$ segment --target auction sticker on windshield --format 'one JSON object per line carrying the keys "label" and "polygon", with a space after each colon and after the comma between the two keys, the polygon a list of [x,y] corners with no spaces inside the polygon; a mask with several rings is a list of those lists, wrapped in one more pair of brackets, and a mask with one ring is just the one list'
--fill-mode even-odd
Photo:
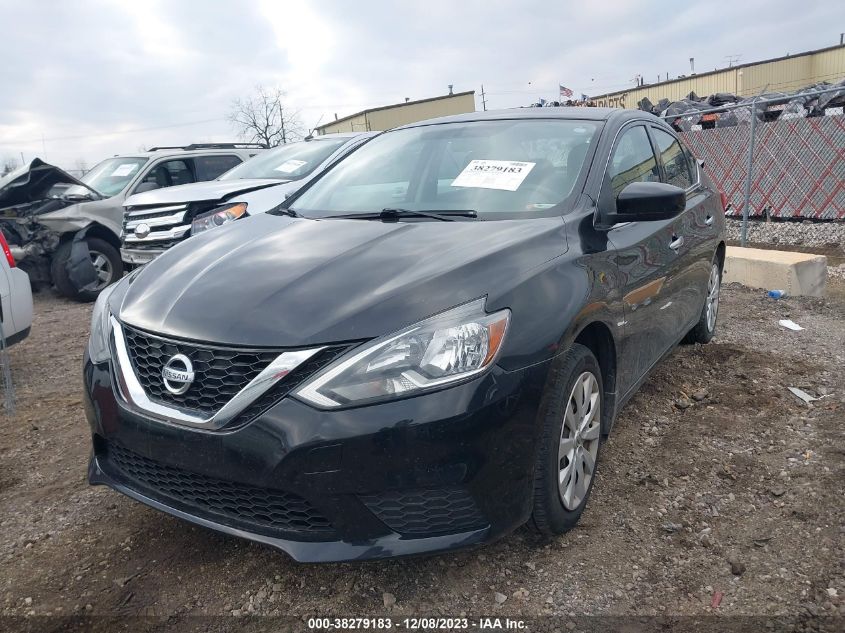
{"label": "auction sticker on windshield", "polygon": [[291,159],[289,159],[274,169],[284,173],[291,173],[297,171],[301,167],[306,164],[306,161]]}
{"label": "auction sticker on windshield", "polygon": [[127,163],[119,165],[112,173],[111,176],[114,177],[123,177],[131,175],[138,167],[138,163]]}
{"label": "auction sticker on windshield", "polygon": [[450,186],[459,187],[470,187],[516,191],[536,164],[532,162],[492,160],[472,160],[455,179]]}

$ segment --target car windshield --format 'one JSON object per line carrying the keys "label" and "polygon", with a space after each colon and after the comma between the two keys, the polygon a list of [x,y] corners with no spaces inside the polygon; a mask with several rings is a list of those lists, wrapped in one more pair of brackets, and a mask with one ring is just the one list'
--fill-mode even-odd
{"label": "car windshield", "polygon": [[[115,157],[103,161],[99,163],[79,179],[106,197],[111,197],[121,192],[129,182],[133,180],[148,159],[139,157]],[[91,196],[90,189],[77,185],[73,185],[67,189],[64,195],[69,197],[78,196]]]}
{"label": "car windshield", "polygon": [[350,139],[348,138],[335,138],[331,139],[316,139],[288,144],[264,152],[223,174],[218,180],[255,179],[266,179],[297,180],[303,178],[312,172],[335,151]]}
{"label": "car windshield", "polygon": [[293,202],[292,210],[306,217],[328,217],[360,213],[378,213],[385,209],[432,211],[475,211],[486,220],[548,215],[557,211],[548,211],[569,197],[600,124],[589,121],[554,119],[518,119],[451,123],[401,129],[378,136],[335,167]]}

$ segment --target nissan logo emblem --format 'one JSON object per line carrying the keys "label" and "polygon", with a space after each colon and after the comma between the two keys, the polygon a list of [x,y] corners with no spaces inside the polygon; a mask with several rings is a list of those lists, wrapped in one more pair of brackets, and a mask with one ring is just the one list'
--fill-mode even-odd
{"label": "nissan logo emblem", "polygon": [[195,375],[192,363],[189,358],[182,354],[176,354],[167,361],[162,370],[163,383],[165,387],[171,394],[178,395],[184,394],[190,387],[194,380]]}

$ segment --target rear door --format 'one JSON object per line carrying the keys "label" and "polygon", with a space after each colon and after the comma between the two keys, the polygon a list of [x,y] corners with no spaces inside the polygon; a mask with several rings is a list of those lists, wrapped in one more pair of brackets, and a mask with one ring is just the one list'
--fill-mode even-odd
{"label": "rear door", "polygon": [[[676,219],[669,220],[627,223],[616,225],[608,231],[608,238],[615,251],[615,258],[623,288],[623,303],[624,317],[619,370],[620,392],[625,393],[635,384],[679,337],[683,324],[674,293],[678,289],[674,278],[680,271],[679,256],[675,248],[678,242]],[[616,198],[623,188],[633,182],[660,181],[661,171],[645,123],[635,122],[622,128],[614,142],[601,190],[602,205],[615,205]]]}
{"label": "rear door", "polygon": [[691,327],[698,319],[704,303],[710,270],[710,263],[715,250],[713,240],[716,225],[713,213],[714,193],[701,186],[698,171],[698,165],[691,161],[688,152],[684,151],[677,137],[664,128],[652,125],[650,131],[660,164],[662,181],[684,189],[687,195],[685,211],[673,221],[674,233],[681,242],[676,249],[680,266],[677,276],[673,280],[672,292],[677,303],[678,313],[683,325]]}

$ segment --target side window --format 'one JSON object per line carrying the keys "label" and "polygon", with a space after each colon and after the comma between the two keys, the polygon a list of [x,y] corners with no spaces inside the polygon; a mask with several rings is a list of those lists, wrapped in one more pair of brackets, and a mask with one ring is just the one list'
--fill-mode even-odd
{"label": "side window", "polygon": [[659,173],[654,153],[644,126],[636,126],[627,130],[621,135],[613,152],[608,168],[608,173],[614,201],[625,186],[633,182],[644,182],[659,181]]}
{"label": "side window", "polygon": [[694,181],[690,165],[686,155],[679,142],[674,136],[660,129],[652,128],[653,133],[665,172],[665,182],[684,189],[691,187]]}
{"label": "side window", "polygon": [[696,157],[687,145],[682,144],[682,149],[685,155],[690,168],[691,175],[693,184],[696,184],[699,180],[699,168],[698,161]]}
{"label": "side window", "polygon": [[172,186],[196,182],[188,160],[179,159],[164,161],[157,164],[145,175],[139,184],[148,183],[156,184],[156,188],[164,188]]}
{"label": "side window", "polygon": [[211,180],[215,179],[230,169],[238,165],[242,162],[238,156],[234,155],[211,155],[207,156],[199,156],[194,158],[196,169],[198,182]]}

